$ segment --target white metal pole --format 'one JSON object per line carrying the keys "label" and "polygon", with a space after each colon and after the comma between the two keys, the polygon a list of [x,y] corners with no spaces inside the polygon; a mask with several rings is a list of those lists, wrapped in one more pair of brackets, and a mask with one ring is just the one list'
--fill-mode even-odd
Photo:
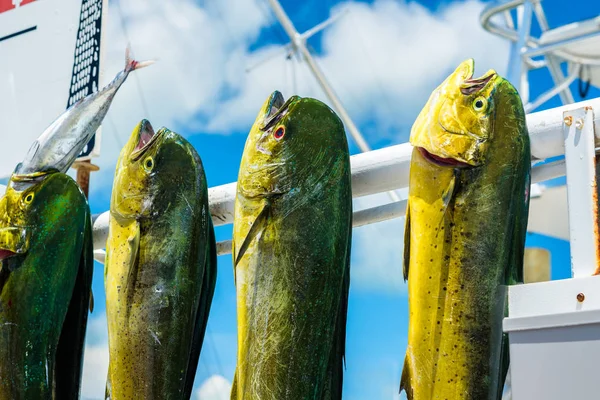
{"label": "white metal pole", "polygon": [[282,7],[278,0],[268,0],[277,18],[286,32],[296,49],[298,49],[323,90],[340,116],[360,150],[364,152],[369,151],[370,147],[348,114],[337,96],[307,48],[305,40],[298,32]]}
{"label": "white metal pole", "polygon": [[523,4],[517,7],[517,13],[518,37],[517,41],[512,43],[507,74],[507,80],[517,87],[524,103],[528,103],[527,70],[524,64],[523,54],[527,41],[529,37],[533,13],[532,3],[528,0],[525,0]]}
{"label": "white metal pole", "polygon": [[[306,39],[296,29],[278,0],[268,0],[277,18],[286,32],[295,48],[299,51],[324,92],[333,105],[354,141],[363,153],[372,150],[350,117],[343,105],[309,51],[306,45]],[[395,192],[388,192],[393,201],[400,200]]]}
{"label": "white metal pole", "polygon": [[[215,225],[221,225],[233,222],[233,208],[235,193],[235,184],[229,184],[218,187],[211,188],[209,192],[211,214]],[[401,200],[394,202],[356,211],[353,214],[353,227],[358,227],[405,216],[407,200]],[[95,251],[94,255],[96,260],[103,263],[105,255],[104,248],[108,233],[108,227],[109,211],[95,217],[93,230]],[[535,183],[565,175],[565,164],[563,160],[534,168],[532,172],[532,182]],[[409,184],[400,179],[389,180],[384,177],[392,170],[387,171],[374,169],[371,166],[369,176],[382,183],[368,186],[368,190],[362,193],[371,194],[370,191],[381,186],[385,189],[402,187]],[[216,243],[218,255],[231,254],[231,239]],[[220,215],[218,212],[212,213],[213,210],[227,210]]]}
{"label": "white metal pole", "polygon": [[590,107],[586,107],[564,112],[564,138],[566,153],[567,186],[572,273],[573,277],[591,276],[598,268],[598,239],[597,220],[598,210],[596,190],[596,171],[594,121],[594,110]]}

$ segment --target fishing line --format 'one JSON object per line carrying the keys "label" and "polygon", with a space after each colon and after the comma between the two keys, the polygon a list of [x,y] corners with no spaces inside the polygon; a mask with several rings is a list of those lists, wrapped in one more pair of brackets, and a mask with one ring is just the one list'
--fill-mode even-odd
{"label": "fishing line", "polygon": [[289,60],[291,64],[292,76],[292,81],[293,93],[295,94],[299,93],[296,91],[298,90],[297,85],[296,66],[296,61],[290,55]]}
{"label": "fishing line", "polygon": [[[138,75],[133,73],[136,84],[139,96],[141,101],[143,113],[149,117],[147,118],[151,120],[151,119],[147,104]],[[124,16],[123,18],[122,11],[120,5],[120,1],[115,1],[116,8],[119,15],[120,22],[124,35],[131,50],[132,57],[133,59],[133,50],[130,44],[131,43],[126,26]]]}
{"label": "fishing line", "polygon": [[111,127],[112,135],[118,146],[118,148],[122,148],[124,146],[123,145],[120,140],[117,133],[118,131],[116,124],[115,125],[114,121],[110,115],[107,115],[107,118],[109,123]]}

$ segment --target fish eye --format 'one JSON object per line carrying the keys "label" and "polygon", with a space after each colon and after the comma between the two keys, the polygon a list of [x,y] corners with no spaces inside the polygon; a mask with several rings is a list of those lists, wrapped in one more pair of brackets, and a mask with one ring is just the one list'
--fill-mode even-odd
{"label": "fish eye", "polygon": [[285,134],[285,128],[282,126],[281,126],[277,128],[273,134],[273,135],[276,140],[280,140]]}
{"label": "fish eye", "polygon": [[24,202],[27,204],[29,204],[33,201],[34,197],[34,194],[32,193],[28,193],[24,198]]}
{"label": "fish eye", "polygon": [[149,172],[153,169],[154,163],[153,158],[151,157],[147,157],[143,162],[143,166],[145,170]]}
{"label": "fish eye", "polygon": [[482,111],[486,108],[487,104],[487,102],[485,98],[483,97],[477,97],[473,103],[473,109],[476,111]]}

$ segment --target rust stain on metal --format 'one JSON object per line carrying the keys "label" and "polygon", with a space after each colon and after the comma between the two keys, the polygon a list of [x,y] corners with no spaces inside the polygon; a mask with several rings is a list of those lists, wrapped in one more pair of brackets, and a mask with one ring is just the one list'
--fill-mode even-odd
{"label": "rust stain on metal", "polygon": [[[593,275],[600,275],[600,216],[598,212],[599,205],[598,204],[598,200],[600,196],[599,189],[597,184],[600,173],[600,163],[597,155],[593,158],[595,173],[593,184],[592,182],[593,188],[592,193],[593,197],[592,202],[592,210],[593,214],[592,216],[594,223],[593,232],[596,245],[596,251],[595,264],[596,268]],[[592,124],[592,133],[595,138],[595,128]],[[593,111],[589,111],[592,113],[591,120],[593,121],[595,116],[593,115]]]}
{"label": "rust stain on metal", "polygon": [[[594,164],[595,175],[592,184],[592,221],[594,221],[593,230],[594,239],[596,244],[595,270],[593,275],[600,275],[600,216],[598,212],[599,205],[598,200],[600,196],[599,189],[597,182],[600,175],[600,163],[599,156],[595,156],[592,160]],[[593,121],[595,117],[590,106],[589,111],[591,114],[591,120]],[[592,123],[592,133],[595,138],[595,128]]]}
{"label": "rust stain on metal", "polygon": [[577,297],[578,302],[582,303],[585,299],[585,295],[583,293],[579,293],[578,292]]}
{"label": "rust stain on metal", "polygon": [[592,110],[594,109],[590,106],[585,106],[584,109],[587,111]]}
{"label": "rust stain on metal", "polygon": [[594,179],[592,183],[593,188],[592,193],[592,211],[593,215],[592,216],[594,223],[593,232],[595,240],[596,246],[596,255],[595,260],[596,268],[593,275],[597,275],[600,274],[600,217],[598,213],[598,199],[600,194],[598,189],[597,181],[600,174],[600,164],[597,156],[593,159],[595,166],[595,175]]}
{"label": "rust stain on metal", "polygon": [[592,184],[593,186],[592,194],[593,198],[592,201],[592,207],[594,226],[594,235],[596,246],[596,254],[595,261],[596,267],[595,271],[592,275],[599,275],[600,273],[600,217],[598,213],[598,199],[600,194],[598,189],[597,181],[600,174],[600,164],[597,155],[593,160],[595,164],[595,176]]}

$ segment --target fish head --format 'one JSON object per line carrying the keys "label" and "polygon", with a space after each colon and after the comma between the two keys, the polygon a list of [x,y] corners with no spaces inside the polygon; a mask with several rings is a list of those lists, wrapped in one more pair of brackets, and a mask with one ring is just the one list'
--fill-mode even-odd
{"label": "fish head", "polygon": [[[246,197],[267,197],[299,192],[306,186],[318,183],[310,181],[312,177],[320,177],[328,173],[337,158],[347,155],[347,143],[343,126],[338,116],[325,104],[315,99],[292,96],[286,102],[279,91],[274,91],[264,103],[252,127],[247,139],[238,177],[238,190]],[[345,152],[339,150],[345,146]]]}
{"label": "fish head", "polygon": [[496,94],[497,88],[503,80],[494,70],[490,70],[480,78],[473,79],[474,59],[468,59],[460,64],[456,70],[449,76],[434,90],[425,106],[418,116],[412,127],[410,138],[410,143],[417,148],[425,158],[436,164],[455,168],[476,167],[485,163],[488,149],[493,135],[495,119],[497,108]]}
{"label": "fish head", "polygon": [[149,208],[149,204],[152,200],[152,194],[150,183],[152,177],[156,174],[155,159],[162,134],[156,133],[148,120],[143,119],[134,129],[128,141],[122,149],[117,164],[111,200],[111,212],[126,218],[135,218],[145,214]]}
{"label": "fish head", "polygon": [[[200,158],[189,142],[179,135],[164,127],[155,132],[149,121],[144,119],[134,129],[127,143],[122,149],[117,165],[111,201],[111,213],[126,219],[148,217],[168,207],[169,201],[158,201],[180,195],[185,195],[206,186],[206,182]],[[195,201],[188,198],[189,202]],[[194,174],[194,178],[189,177]]]}
{"label": "fish head", "polygon": [[65,217],[70,215],[71,210],[79,205],[76,199],[71,196],[70,189],[74,188],[79,195],[83,195],[76,183],[69,177],[56,171],[27,175],[12,175],[11,180],[14,185],[9,186],[0,201],[0,260],[26,254],[30,249],[30,244],[39,233],[48,236],[51,229],[55,228],[59,230]]}

